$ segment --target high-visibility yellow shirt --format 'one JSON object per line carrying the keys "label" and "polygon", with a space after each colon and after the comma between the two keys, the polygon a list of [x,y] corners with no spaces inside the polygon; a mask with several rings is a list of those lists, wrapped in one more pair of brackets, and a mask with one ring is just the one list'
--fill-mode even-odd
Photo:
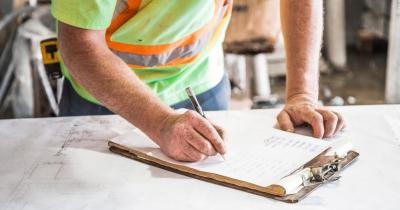
{"label": "high-visibility yellow shirt", "polygon": [[[52,0],[52,14],[57,20],[79,28],[98,30],[106,30],[106,38],[109,49],[128,64],[140,79],[146,83],[165,103],[171,105],[187,99],[185,88],[190,85],[196,94],[204,92],[217,85],[224,75],[222,43],[230,16],[230,12],[232,4],[231,0]],[[61,61],[61,66],[63,73],[70,82],[78,94],[89,101],[99,104],[97,100],[86,91],[70,74],[66,66]]]}

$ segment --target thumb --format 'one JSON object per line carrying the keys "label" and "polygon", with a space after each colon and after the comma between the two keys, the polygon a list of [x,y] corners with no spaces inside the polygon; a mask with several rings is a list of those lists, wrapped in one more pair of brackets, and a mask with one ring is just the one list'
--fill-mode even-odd
{"label": "thumb", "polygon": [[280,112],[277,117],[278,124],[281,130],[283,130],[289,132],[294,132],[294,126],[289,115],[286,111],[285,112],[284,110]]}

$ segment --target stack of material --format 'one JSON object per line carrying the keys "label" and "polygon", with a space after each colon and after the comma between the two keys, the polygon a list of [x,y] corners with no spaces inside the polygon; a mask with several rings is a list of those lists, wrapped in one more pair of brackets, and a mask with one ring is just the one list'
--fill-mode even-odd
{"label": "stack of material", "polygon": [[362,28],[363,33],[367,33],[378,38],[387,39],[388,37],[388,31],[390,12],[390,1],[386,0],[381,1],[371,0],[365,0],[366,11],[363,13],[362,20]]}
{"label": "stack of material", "polygon": [[370,0],[364,0],[366,9],[362,15],[362,28],[359,32],[359,39],[360,43],[359,44],[360,49],[365,52],[373,52],[375,44],[380,44],[376,41],[388,40],[390,16],[390,5],[391,0],[384,0],[380,1]]}
{"label": "stack of material", "polygon": [[232,17],[227,33],[224,45],[225,51],[229,53],[248,54],[254,54],[268,52],[272,52],[277,39],[280,33],[279,1],[280,0],[235,0],[234,3]]}

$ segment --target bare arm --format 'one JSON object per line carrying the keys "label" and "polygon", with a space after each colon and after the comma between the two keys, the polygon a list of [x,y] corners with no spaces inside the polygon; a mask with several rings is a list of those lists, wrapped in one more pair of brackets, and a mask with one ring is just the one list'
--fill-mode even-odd
{"label": "bare arm", "polygon": [[73,77],[99,101],[110,110],[120,115],[147,134],[151,138],[169,155],[174,158],[180,160],[195,161],[204,158],[204,155],[210,155],[214,154],[213,147],[210,143],[211,142],[220,153],[224,153],[224,150],[221,139],[209,122],[201,118],[197,113],[189,112],[183,115],[176,114],[171,108],[166,105],[141,81],[123,61],[112,53],[108,48],[105,41],[105,31],[80,29],[63,23],[59,23],[58,34],[62,59]]}
{"label": "bare arm", "polygon": [[318,98],[318,80],[319,74],[318,63],[320,51],[322,35],[323,19],[322,14],[323,10],[322,6],[323,2],[322,0],[281,0],[281,12],[282,28],[285,39],[285,43],[287,60],[287,81],[286,98],[288,99],[296,95],[303,94],[308,96],[315,100]]}
{"label": "bare arm", "polygon": [[278,123],[283,130],[294,131],[294,126],[304,123],[310,124],[313,128],[313,133],[315,137],[330,137],[336,132],[341,130],[344,125],[341,115],[326,108],[317,106],[318,98],[318,82],[319,73],[318,64],[322,39],[323,23],[323,0],[281,0],[281,10],[282,30],[284,35],[287,60],[286,100],[286,105],[284,109],[278,116]]}

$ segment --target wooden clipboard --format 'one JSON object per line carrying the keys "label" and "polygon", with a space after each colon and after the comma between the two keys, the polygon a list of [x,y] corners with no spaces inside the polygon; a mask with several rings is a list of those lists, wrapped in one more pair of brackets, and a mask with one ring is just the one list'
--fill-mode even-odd
{"label": "wooden clipboard", "polygon": [[[296,203],[305,197],[315,189],[324,184],[324,182],[317,183],[307,186],[299,186],[301,189],[295,193],[291,194],[287,193],[285,188],[276,184],[266,187],[262,187],[254,184],[239,180],[217,174],[197,170],[186,166],[170,163],[148,155],[139,151],[137,151],[111,141],[108,142],[110,151],[144,163],[187,176],[236,189],[255,194],[277,200],[289,203]],[[353,162],[360,154],[350,149],[345,156],[341,158],[339,170],[334,173],[328,174],[327,179],[336,176],[345,168]],[[326,151],[325,151],[302,167],[302,169],[307,169],[316,165],[327,164],[334,156],[326,156]],[[296,171],[287,176],[295,175],[297,171]]]}

